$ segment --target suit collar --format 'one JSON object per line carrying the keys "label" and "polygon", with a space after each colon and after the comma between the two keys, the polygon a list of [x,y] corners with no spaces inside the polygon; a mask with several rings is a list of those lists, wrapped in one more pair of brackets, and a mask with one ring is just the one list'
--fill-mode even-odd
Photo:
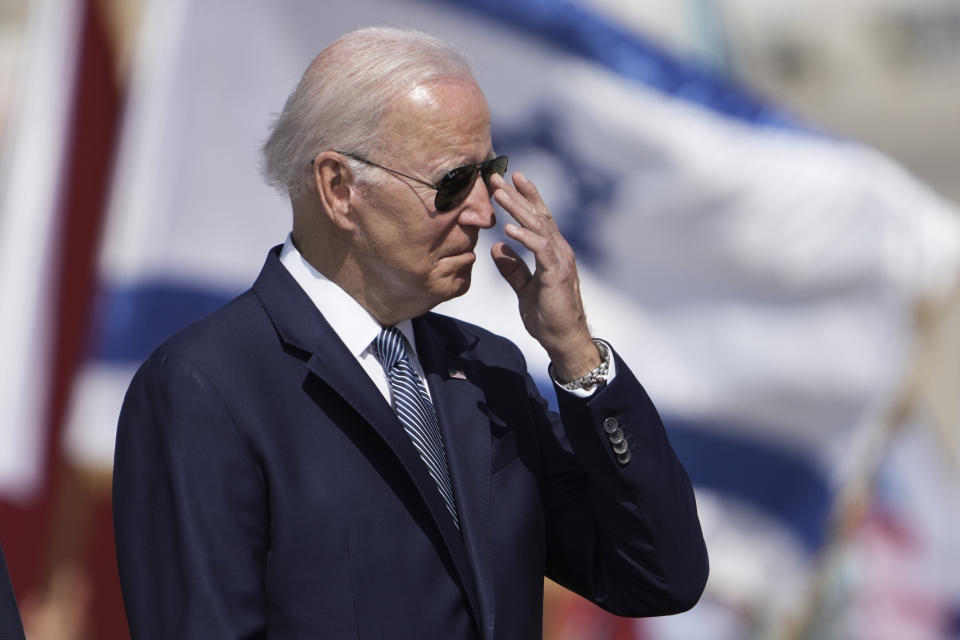
{"label": "suit collar", "polygon": [[311,353],[328,338],[332,331],[305,291],[296,282],[279,260],[281,244],[270,250],[264,265],[252,288],[280,337],[285,343],[305,353]]}

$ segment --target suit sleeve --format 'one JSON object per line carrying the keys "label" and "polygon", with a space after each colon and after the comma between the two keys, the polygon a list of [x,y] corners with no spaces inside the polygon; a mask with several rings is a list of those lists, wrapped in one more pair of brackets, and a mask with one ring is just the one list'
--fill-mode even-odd
{"label": "suit sleeve", "polygon": [[249,638],[266,637],[264,575],[268,541],[265,486],[256,460],[215,387],[193,364],[178,356],[156,353],[137,373],[126,396],[119,421],[115,457],[113,504],[118,563],[125,606],[133,639],[166,638]]}
{"label": "suit sleeve", "polygon": [[688,610],[699,600],[708,576],[707,553],[698,518],[693,490],[687,474],[675,455],[654,405],[625,363],[615,353],[617,377],[586,400],[567,393],[558,393],[561,425],[553,414],[548,417],[553,435],[541,441],[547,477],[544,490],[547,525],[547,575],[615,614],[627,616],[667,615]]}

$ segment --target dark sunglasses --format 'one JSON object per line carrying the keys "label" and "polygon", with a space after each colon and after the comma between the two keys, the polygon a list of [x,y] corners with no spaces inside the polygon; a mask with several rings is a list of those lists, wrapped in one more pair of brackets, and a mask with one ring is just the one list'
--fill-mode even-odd
{"label": "dark sunglasses", "polygon": [[357,154],[334,150],[335,152],[372,166],[382,169],[417,182],[437,191],[434,204],[437,210],[443,212],[448,211],[458,206],[467,198],[475,183],[478,172],[482,177],[488,193],[491,189],[490,180],[493,174],[504,175],[507,169],[508,157],[504,155],[479,163],[460,166],[448,171],[437,184],[432,184],[363,158]]}

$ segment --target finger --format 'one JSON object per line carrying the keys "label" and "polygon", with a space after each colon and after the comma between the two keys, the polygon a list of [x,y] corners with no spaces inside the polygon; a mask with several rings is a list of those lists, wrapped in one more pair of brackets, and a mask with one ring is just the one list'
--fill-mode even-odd
{"label": "finger", "polygon": [[491,250],[492,257],[500,273],[515,292],[519,294],[526,284],[531,280],[532,276],[529,269],[525,263],[513,249],[504,243],[495,243]]}
{"label": "finger", "polygon": [[536,255],[545,249],[549,244],[549,240],[535,231],[530,229],[509,223],[504,226],[504,233],[510,238],[520,243],[527,249]]}
{"label": "finger", "polygon": [[[534,184],[518,171],[511,176],[515,186],[509,186],[505,181],[501,181],[504,186],[499,191],[494,193],[495,197],[498,192],[501,194],[497,200],[506,211],[518,222],[524,227],[544,236],[552,236],[559,233],[557,224]],[[509,204],[516,205],[508,208]]]}
{"label": "finger", "polygon": [[542,199],[534,183],[528,179],[525,175],[520,172],[514,172],[512,175],[512,180],[517,191],[535,206],[539,212],[549,215],[549,211]]}
{"label": "finger", "polygon": [[504,189],[510,186],[508,182],[499,174],[493,173],[490,178],[490,185],[494,190],[499,189]]}
{"label": "finger", "polygon": [[532,204],[525,199],[516,189],[501,180],[501,186],[497,187],[493,193],[494,200],[523,227],[530,228],[541,232],[543,225],[541,217],[537,215]]}
{"label": "finger", "polygon": [[501,188],[509,192],[521,195],[525,200],[529,197],[542,204],[542,200],[534,184],[525,175],[518,171],[510,174],[510,182],[504,177],[497,174],[491,175],[491,185],[494,189]]}

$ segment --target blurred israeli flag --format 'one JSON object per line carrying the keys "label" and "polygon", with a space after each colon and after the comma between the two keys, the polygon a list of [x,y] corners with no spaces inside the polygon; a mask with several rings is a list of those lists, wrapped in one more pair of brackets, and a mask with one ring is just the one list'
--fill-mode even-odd
{"label": "blurred israeli flag", "polygon": [[[524,0],[356,0],[331,8],[310,0],[207,2],[156,0],[149,4],[137,55],[100,264],[100,287],[90,356],[75,388],[67,446],[77,464],[109,468],[119,404],[134,369],[163,338],[250,286],[270,246],[282,242],[290,226],[289,204],[260,180],[258,148],[270,121],[314,54],[353,27],[385,23],[419,28],[457,44],[470,58],[493,111],[495,147],[536,183],[577,253],[593,333],[610,340],[643,381],[665,418],[671,439],[695,483],[713,566],[706,601],[692,613],[646,627],[662,638],[739,637],[747,627],[734,611],[751,620],[797,618],[810,588],[812,559],[827,541],[837,493],[860,476],[875,433],[901,390],[917,352],[915,311],[921,303],[946,299],[954,289],[960,267],[960,230],[956,210],[887,159],[855,143],[814,132],[724,80],[679,63],[647,42],[575,2]],[[533,372],[546,376],[545,354],[522,330],[512,293],[488,260],[478,260],[472,292],[439,308],[515,339],[527,355]],[[503,236],[496,230],[481,240],[487,247]],[[715,626],[729,613],[729,626]]]}

